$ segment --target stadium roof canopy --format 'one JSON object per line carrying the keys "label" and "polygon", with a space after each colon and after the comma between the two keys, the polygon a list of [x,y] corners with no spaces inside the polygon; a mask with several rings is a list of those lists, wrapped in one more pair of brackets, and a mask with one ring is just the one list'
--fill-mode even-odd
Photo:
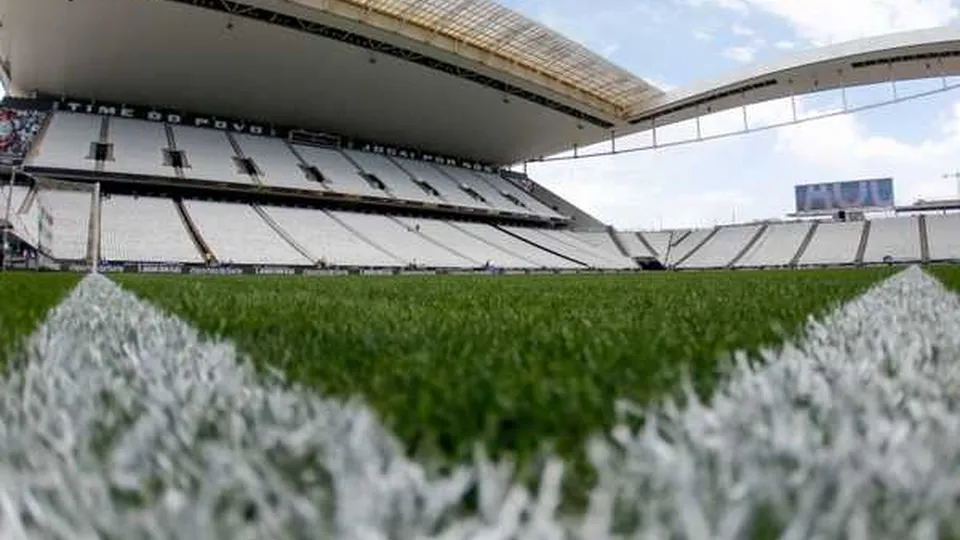
{"label": "stadium roof canopy", "polygon": [[[511,10],[489,0],[344,0],[340,3],[323,0],[294,0],[309,6],[327,9],[362,21],[388,31],[393,31],[414,39],[445,37],[450,41],[434,39],[432,44],[466,56],[473,52],[480,53],[476,58],[492,66],[538,82],[609,111],[621,113],[662,92],[642,79],[615,65],[578,43]],[[345,5],[361,10],[344,9]],[[467,47],[476,49],[468,52]]]}
{"label": "stadium roof canopy", "polygon": [[8,88],[15,94],[36,93],[134,105],[146,105],[294,126],[499,164],[560,151],[577,139],[605,139],[628,108],[663,92],[565,37],[488,0],[0,0],[0,55]]}
{"label": "stadium roof canopy", "polygon": [[496,164],[511,164],[611,139],[614,134],[623,135],[750,103],[842,86],[960,73],[960,29],[941,29],[888,36],[809,51],[717,80],[666,93],[551,30],[488,0],[0,0],[0,66],[5,86],[15,95],[39,94],[156,107],[297,127]]}

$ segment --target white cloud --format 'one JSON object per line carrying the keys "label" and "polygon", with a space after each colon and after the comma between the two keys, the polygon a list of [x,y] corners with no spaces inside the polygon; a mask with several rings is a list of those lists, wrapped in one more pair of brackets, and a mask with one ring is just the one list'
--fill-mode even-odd
{"label": "white cloud", "polygon": [[731,28],[732,35],[748,37],[755,35],[756,32],[754,30],[739,23],[734,23]]}
{"label": "white cloud", "polygon": [[[942,178],[943,173],[956,167],[955,155],[960,154],[960,101],[953,106],[951,115],[944,122],[937,134],[917,143],[908,143],[893,137],[871,133],[855,115],[836,116],[779,130],[776,151],[797,159],[804,165],[808,165],[825,172],[837,179],[894,176],[900,203],[909,203],[920,197],[942,197],[955,195],[953,182]],[[822,113],[830,111],[805,111],[805,113]]]}
{"label": "white cloud", "polygon": [[697,30],[699,31],[695,31],[693,35],[696,40],[701,41],[711,41],[713,37],[711,33],[701,30]]}
{"label": "white cloud", "polygon": [[730,47],[723,50],[723,56],[738,62],[745,63],[751,62],[755,58],[756,50],[754,47],[744,46],[736,46],[734,47]]}
{"label": "white cloud", "polygon": [[779,40],[773,44],[774,47],[781,50],[791,50],[796,48],[796,44],[794,42],[786,40]]}
{"label": "white cloud", "polygon": [[660,79],[656,77],[645,77],[645,80],[649,83],[665,92],[671,91],[677,88],[677,85],[672,84],[664,80]]}
{"label": "white cloud", "polygon": [[610,59],[613,55],[619,51],[621,47],[618,43],[611,43],[606,45],[599,51],[601,56],[605,58]]}
{"label": "white cloud", "polygon": [[722,8],[739,12],[745,14],[748,12],[749,8],[746,0],[686,0],[688,4],[698,7],[704,5],[715,5]]}
{"label": "white cloud", "polygon": [[740,1],[724,0],[687,0],[697,5],[707,3],[726,9],[743,12],[751,8],[782,18],[792,26],[799,37],[816,45],[820,45],[893,32],[946,25],[957,17],[958,11],[949,0],[744,0]]}

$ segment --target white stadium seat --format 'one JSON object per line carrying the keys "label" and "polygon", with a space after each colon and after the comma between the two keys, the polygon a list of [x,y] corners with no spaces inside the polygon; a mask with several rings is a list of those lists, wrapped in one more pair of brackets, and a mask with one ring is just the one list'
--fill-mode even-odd
{"label": "white stadium seat", "polygon": [[668,256],[667,264],[673,265],[682,260],[704,240],[711,234],[712,229],[698,229],[689,232],[681,231],[675,231],[675,234],[671,237],[667,252]]}
{"label": "white stadium seat", "polygon": [[799,261],[798,265],[834,265],[851,264],[855,263],[864,225],[864,222],[821,222]]}
{"label": "white stadium seat", "polygon": [[487,201],[488,204],[496,210],[529,215],[537,215],[534,211],[523,207],[509,200],[493,187],[469,170],[453,166],[434,164],[433,166],[444,173],[451,178],[459,185],[465,186],[473,190]]}
{"label": "white stadium seat", "polygon": [[241,134],[232,136],[246,157],[252,159],[260,173],[258,177],[261,183],[265,186],[306,190],[321,191],[325,189],[323,185],[317,182],[308,181],[306,174],[298,165],[298,159],[287,144],[281,139]]}
{"label": "white stadium seat", "polygon": [[404,265],[433,268],[464,268],[479,267],[482,263],[460,256],[419,234],[414,227],[407,226],[393,218],[385,215],[344,212],[330,212],[331,215],[364,237],[382,246],[401,257]]}
{"label": "white stadium seat", "polygon": [[953,213],[944,215],[929,215],[925,217],[926,222],[930,261],[960,261],[960,213]]}
{"label": "white stadium seat", "polygon": [[316,260],[330,265],[366,267],[399,267],[404,265],[402,260],[383,248],[361,237],[342,225],[323,210],[277,207],[263,207],[266,213]]}
{"label": "white stadium seat", "polygon": [[568,235],[575,238],[579,241],[589,245],[608,255],[618,258],[624,257],[623,253],[608,232],[588,231],[566,231]]}
{"label": "white stadium seat", "polygon": [[652,253],[641,241],[635,232],[619,231],[615,233],[620,243],[631,257],[638,258],[656,258],[656,254]]}
{"label": "white stadium seat", "polygon": [[394,196],[399,199],[425,202],[436,204],[443,203],[443,199],[428,193],[416,184],[407,172],[402,169],[384,155],[350,150],[345,150],[344,154],[354,161],[365,172],[373,175],[383,182]]}
{"label": "white stadium seat", "polygon": [[535,198],[526,191],[520,188],[497,174],[475,171],[470,172],[490,185],[494,189],[501,193],[506,194],[517,200],[532,212],[538,215],[549,217],[561,217],[559,213],[550,208]]}
{"label": "white stadium seat", "polygon": [[565,236],[563,231],[558,231],[526,227],[505,226],[503,229],[549,251],[581,263],[587,267],[605,269],[615,269],[635,267],[633,261],[624,257],[615,258],[599,252],[591,246],[578,243]]}
{"label": "white stadium seat", "polygon": [[228,138],[226,132],[216,130],[174,125],[172,129],[177,150],[183,151],[188,166],[183,171],[184,176],[188,178],[202,180],[244,184],[254,184],[253,179],[248,175],[240,171],[234,159],[237,155]]}
{"label": "white stadium seat", "polygon": [[511,235],[491,225],[476,223],[454,223],[453,225],[471,235],[519,257],[530,261],[539,268],[581,269],[585,266],[541,249],[526,241]]}
{"label": "white stadium seat", "polygon": [[649,231],[651,232],[639,232],[655,251],[654,255],[664,264],[667,264],[668,255],[670,251],[670,245],[675,233],[674,231]]}
{"label": "white stadium seat", "polygon": [[161,123],[148,122],[121,118],[111,118],[108,125],[108,142],[113,145],[113,159],[104,162],[103,170],[107,172],[146,175],[158,177],[176,177],[175,169],[164,164],[164,150],[169,147],[165,125]]}
{"label": "white stadium seat", "polygon": [[435,189],[446,202],[455,205],[472,208],[491,209],[489,204],[475,199],[462,190],[459,185],[430,164],[426,162],[402,158],[395,158],[395,162],[402,168],[419,181],[426,182]]}
{"label": "white stadium seat", "polygon": [[594,262],[596,268],[607,269],[622,269],[637,268],[636,263],[630,258],[623,255],[612,241],[607,233],[576,232],[567,230],[541,229],[541,232],[558,240]]}
{"label": "white stadium seat", "polygon": [[162,262],[171,263],[201,263],[204,259],[193,241],[186,225],[172,200],[164,198],[123,196],[114,195],[103,198],[101,214],[101,258],[110,261]]}
{"label": "white stadium seat", "polygon": [[522,269],[537,268],[539,265],[467,233],[452,223],[439,220],[412,218],[399,218],[401,222],[410,227],[419,228],[420,233],[474,261],[478,261],[482,264],[489,263],[499,268]]}
{"label": "white stadium seat", "polygon": [[739,268],[760,267],[776,267],[789,265],[798,252],[801,245],[812,227],[812,222],[794,222],[790,223],[771,223],[762,235],[734,266]]}
{"label": "white stadium seat", "polygon": [[705,269],[712,268],[723,268],[730,264],[746,247],[760,229],[762,225],[749,225],[737,226],[723,226],[704,244],[679,265],[680,268],[688,269],[701,268]]}
{"label": "white stadium seat", "polygon": [[334,149],[316,147],[300,145],[293,145],[294,150],[304,161],[306,165],[315,167],[329,183],[327,186],[329,190],[341,193],[362,196],[368,196],[389,199],[393,197],[388,193],[374,188],[360,175],[360,171],[345,155]]}
{"label": "white stadium seat", "polygon": [[868,263],[921,261],[921,250],[918,217],[898,217],[896,218],[878,219],[872,221],[864,254],[863,262]]}
{"label": "white stadium seat", "polygon": [[292,265],[313,265],[314,263],[294,248],[249,205],[201,201],[183,201],[185,206],[198,232],[220,263]]}
{"label": "white stadium seat", "polygon": [[103,117],[94,115],[65,112],[56,112],[52,116],[43,136],[39,140],[35,148],[36,155],[27,161],[31,166],[87,171],[94,170],[97,164],[92,158],[92,145],[99,141]]}

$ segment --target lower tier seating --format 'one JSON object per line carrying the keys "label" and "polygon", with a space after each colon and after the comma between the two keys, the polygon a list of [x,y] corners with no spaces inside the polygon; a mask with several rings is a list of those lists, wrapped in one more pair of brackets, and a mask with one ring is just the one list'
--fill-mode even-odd
{"label": "lower tier seating", "polygon": [[960,213],[927,216],[925,220],[929,247],[929,256],[931,261],[960,261]]}
{"label": "lower tier seating", "polygon": [[802,243],[812,227],[812,223],[806,222],[796,222],[794,223],[774,223],[769,225],[766,230],[735,265],[735,267],[745,268],[758,267],[780,267],[789,265],[799,250]]}
{"label": "lower tier seating", "polygon": [[[171,199],[148,197],[110,196],[103,199],[101,207],[101,259],[111,261],[164,262],[203,262],[203,256],[191,237],[188,229],[174,203]],[[142,240],[149,238],[148,243]]]}

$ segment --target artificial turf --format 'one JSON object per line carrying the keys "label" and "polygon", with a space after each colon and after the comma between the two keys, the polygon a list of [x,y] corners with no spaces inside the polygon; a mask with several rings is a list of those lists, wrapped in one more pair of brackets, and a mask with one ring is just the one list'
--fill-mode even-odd
{"label": "artificial turf", "polygon": [[37,326],[51,308],[56,305],[77,282],[81,276],[74,274],[48,274],[32,272],[0,272],[0,369],[4,368],[6,361],[12,349]]}
{"label": "artificial turf", "polygon": [[956,265],[932,265],[926,269],[941,281],[947,287],[955,291],[960,292],[960,266]]}
{"label": "artificial turf", "polygon": [[894,271],[887,269],[867,269],[582,276],[428,276],[311,278],[271,277],[202,277],[122,275],[115,280],[143,298],[186,319],[210,335],[230,338],[257,364],[278,367],[290,378],[332,397],[363,396],[414,454],[466,459],[481,440],[496,454],[511,454],[526,463],[547,448],[582,465],[586,438],[613,425],[618,398],[645,404],[665,397],[688,373],[698,391],[706,394],[723,374],[721,358],[730,351],[774,344],[799,330],[807,318],[851,298]]}

